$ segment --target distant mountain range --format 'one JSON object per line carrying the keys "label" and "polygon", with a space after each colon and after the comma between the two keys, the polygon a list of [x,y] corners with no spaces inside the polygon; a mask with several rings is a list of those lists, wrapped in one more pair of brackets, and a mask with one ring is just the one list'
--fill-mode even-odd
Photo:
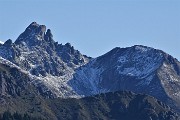
{"label": "distant mountain range", "polygon": [[[124,98],[129,106],[129,102],[139,96],[138,94],[146,94],[154,97],[146,96],[150,99],[152,99],[152,106],[159,104],[156,99],[157,99],[168,105],[178,113],[180,113],[180,62],[168,54],[160,50],[140,45],[124,48],[115,48],[103,55],[96,58],[92,58],[82,54],[69,43],[63,45],[53,40],[53,36],[50,29],[46,29],[46,25],[40,25],[33,21],[26,29],[16,40],[15,42],[9,39],[4,44],[0,44],[0,101],[1,105],[0,112],[3,112],[9,110],[13,112],[17,111],[24,114],[26,112],[32,115],[37,115],[42,116],[41,112],[34,114],[29,111],[31,102],[37,97],[39,102],[45,101],[42,110],[44,110],[52,117],[62,119],[62,116],[56,115],[60,111],[53,112],[47,112],[47,109],[51,111],[52,107],[56,104],[56,99],[66,99],[59,102],[67,102],[68,108],[73,106],[73,101],[78,101],[77,104],[82,100],[91,98],[92,105],[96,108],[94,104],[95,98],[100,99],[106,99],[106,101],[98,102],[97,105],[105,104],[105,106],[100,106],[100,109],[108,110],[104,113],[100,110],[100,116],[95,114],[96,109],[88,108],[92,106],[86,106],[87,107],[86,111],[81,110],[78,114],[80,119],[96,119],[118,119],[124,115],[125,119],[130,119],[134,116],[139,116],[139,115],[146,116],[143,112],[146,107],[146,105],[139,109],[142,113],[135,115],[134,107],[141,101],[144,99],[143,97],[137,98],[136,103],[122,111],[110,113],[111,110],[120,110],[122,106],[121,105],[117,108],[110,106],[109,102],[114,102],[114,104],[118,104],[118,100],[116,98],[118,92],[114,93],[116,91],[130,91],[135,92],[130,94],[130,98]],[[162,110],[165,117],[160,119],[164,120],[165,119],[169,120],[168,116],[170,115],[167,110],[172,112],[174,117],[173,120],[178,119],[172,109],[164,107],[160,110]],[[156,114],[156,120],[161,118],[157,117],[160,113],[159,108],[154,110]],[[22,107],[22,110],[18,110],[17,107],[26,105],[27,108]],[[71,114],[69,119],[72,118],[73,111],[67,111]],[[122,96],[127,94],[128,97],[129,92],[123,92]],[[102,95],[115,96],[109,98]],[[145,120],[146,118],[137,118],[137,120],[141,119]],[[78,98],[83,98],[79,100],[75,100]],[[123,114],[118,116],[114,114],[121,114]],[[32,99],[32,101],[26,100],[27,99]],[[38,108],[33,108],[38,111]],[[87,109],[90,110],[88,114]],[[95,96],[93,97],[87,97],[89,96]],[[146,119],[150,120],[150,117]]]}

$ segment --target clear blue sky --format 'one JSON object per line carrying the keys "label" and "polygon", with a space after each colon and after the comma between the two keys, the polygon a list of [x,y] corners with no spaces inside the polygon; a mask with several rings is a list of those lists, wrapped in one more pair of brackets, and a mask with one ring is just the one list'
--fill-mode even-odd
{"label": "clear blue sky", "polygon": [[37,23],[46,25],[46,27],[51,29],[54,36],[54,40],[64,44],[64,43],[69,42],[77,49],[83,53],[89,56],[95,57],[103,54],[115,47],[125,47],[139,44],[148,46],[160,49],[170,54],[176,58],[180,59],[180,0],[0,0],[0,40],[4,41],[10,38],[14,41],[18,36],[18,35],[24,31],[25,29],[31,22],[36,21]]}

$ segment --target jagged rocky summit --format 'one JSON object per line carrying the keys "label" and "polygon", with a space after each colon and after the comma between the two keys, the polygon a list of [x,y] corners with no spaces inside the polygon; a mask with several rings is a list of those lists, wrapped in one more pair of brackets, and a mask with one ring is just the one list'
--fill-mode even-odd
{"label": "jagged rocky summit", "polygon": [[[66,43],[65,45],[59,44],[53,40],[53,36],[50,29],[49,28],[46,32],[46,26],[44,25],[40,25],[35,22],[32,22],[26,29],[17,39],[13,44],[12,40],[8,40],[1,46],[0,47],[0,56],[4,59],[10,62],[28,73],[28,74],[32,79],[32,83],[33,83],[42,90],[41,91],[50,93],[54,94],[54,97],[60,96],[61,97],[66,97],[72,95],[72,96],[75,94],[71,88],[67,85],[67,80],[71,78],[73,73],[75,69],[87,63],[91,58],[81,54],[78,50],[75,50],[73,46],[72,47],[70,43]],[[64,95],[67,93],[69,95]]]}
{"label": "jagged rocky summit", "polygon": [[[29,91],[24,85],[30,86],[34,89],[35,93],[47,98],[54,98],[58,97],[67,98],[76,98],[95,95],[97,94],[122,90],[128,90],[137,93],[144,93],[153,96],[174,108],[174,109],[179,110],[180,102],[180,62],[168,54],[160,50],[140,45],[136,45],[131,47],[123,48],[118,47],[103,55],[96,58],[92,58],[82,54],[67,42],[64,46],[53,40],[53,36],[50,29],[46,29],[46,25],[40,25],[33,21],[26,29],[13,43],[9,38],[3,45],[0,45],[0,62],[1,70],[0,68],[1,80],[1,95],[19,96],[18,89]],[[12,72],[15,68],[16,72]]]}

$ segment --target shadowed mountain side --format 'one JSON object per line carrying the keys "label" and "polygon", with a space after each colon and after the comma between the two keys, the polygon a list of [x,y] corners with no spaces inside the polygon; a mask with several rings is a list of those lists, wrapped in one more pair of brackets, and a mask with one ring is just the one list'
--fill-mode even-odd
{"label": "shadowed mountain side", "polygon": [[170,108],[164,104],[153,97],[141,94],[135,94],[131,92],[121,91],[118,92],[108,93],[83,98],[81,99],[60,99],[51,100],[49,101],[51,105],[52,109],[58,118],[58,119],[63,120],[72,120],[76,119],[81,120],[134,120],[177,120],[179,119],[177,114],[172,111],[170,111]]}

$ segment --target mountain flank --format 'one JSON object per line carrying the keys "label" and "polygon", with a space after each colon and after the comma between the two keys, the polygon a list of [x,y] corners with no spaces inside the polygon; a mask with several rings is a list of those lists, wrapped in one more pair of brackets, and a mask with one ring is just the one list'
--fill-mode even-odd
{"label": "mountain flank", "polygon": [[[133,100],[136,102],[132,105],[122,109],[124,110],[121,117],[126,117],[125,119],[131,119],[127,117],[132,117],[136,119],[146,119],[137,116],[147,116],[146,113],[140,113],[145,110],[146,103],[139,108],[136,106],[140,101],[144,103],[144,94],[149,95],[145,101],[152,100],[152,102],[146,102],[152,106],[159,106],[157,110],[153,108],[156,114],[154,119],[161,119],[160,111],[164,112],[162,120],[167,119],[172,115],[164,111],[171,111],[176,116],[173,109],[180,114],[180,63],[177,59],[161,50],[155,49],[150,47],[139,45],[123,48],[117,47],[101,56],[94,58],[82,54],[69,43],[64,44],[60,44],[54,40],[52,32],[50,29],[46,29],[46,25],[40,25],[33,21],[18,38],[14,42],[10,39],[0,45],[0,96],[1,107],[0,112],[2,113],[8,110],[13,113],[17,111],[18,112],[24,114],[28,113],[33,116],[39,116],[46,119],[61,119],[64,117],[59,114],[60,110],[54,106],[64,107],[69,114],[67,119],[71,119],[76,114],[81,119],[93,119],[94,115],[96,119],[120,119],[115,114],[121,114],[122,111],[115,112],[118,108],[113,107],[109,102],[113,102],[118,103],[117,99],[119,100],[117,91],[130,91],[134,93],[122,92],[122,96],[126,94],[131,96],[124,100],[129,106]],[[69,111],[69,108],[72,108],[73,102],[81,107],[77,107],[78,113]],[[86,105],[86,100],[88,101],[90,98],[91,106]],[[134,106],[140,112],[136,114],[133,108]],[[97,106],[93,105],[97,97]],[[65,102],[68,106],[63,106],[61,103]],[[159,105],[157,101],[161,101],[163,105]],[[164,104],[171,106],[166,108]],[[104,99],[99,102],[98,104],[98,99]],[[81,110],[84,105],[85,111]],[[95,109],[100,104],[100,108]],[[22,109],[17,109],[20,105]],[[38,107],[35,105],[41,103]],[[101,109],[105,109],[106,111],[101,111]],[[99,114],[95,114],[96,110]],[[106,106],[102,106],[103,103]],[[177,117],[171,118],[176,119]],[[152,109],[151,107],[147,109]],[[148,119],[153,119],[149,117]]]}

